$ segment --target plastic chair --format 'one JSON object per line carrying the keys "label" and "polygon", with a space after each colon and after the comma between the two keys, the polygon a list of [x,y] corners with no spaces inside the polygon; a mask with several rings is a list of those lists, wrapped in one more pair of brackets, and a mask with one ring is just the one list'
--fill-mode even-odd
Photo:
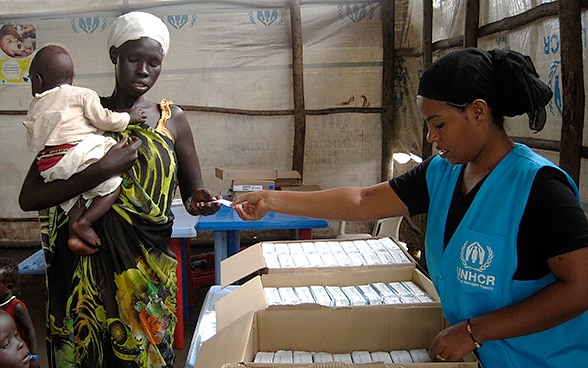
{"label": "plastic chair", "polygon": [[340,221],[338,236],[337,234],[336,238],[341,239],[354,239],[374,237],[390,237],[398,241],[399,235],[400,227],[403,217],[399,215],[398,217],[394,217],[377,220],[374,226],[373,230],[371,234],[351,233],[345,233],[346,221]]}
{"label": "plastic chair", "polygon": [[390,237],[396,240],[399,240],[400,225],[401,225],[404,216],[397,216],[399,217],[394,217],[382,219],[378,220],[375,225],[373,232],[373,236],[380,237]]}
{"label": "plastic chair", "polygon": [[345,233],[346,221],[341,221],[340,220],[339,225],[338,233],[336,237],[338,239],[356,239],[367,238],[372,237],[372,234],[370,234],[364,233],[366,234],[358,233]]}

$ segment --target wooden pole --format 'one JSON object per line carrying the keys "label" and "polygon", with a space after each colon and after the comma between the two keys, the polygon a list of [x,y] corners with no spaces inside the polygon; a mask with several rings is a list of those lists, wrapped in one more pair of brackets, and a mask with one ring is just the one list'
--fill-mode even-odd
{"label": "wooden pole", "polygon": [[[422,47],[422,58],[423,70],[429,67],[432,62],[432,48],[433,10],[433,0],[423,0],[423,27],[421,47]],[[428,129],[425,122],[423,122],[423,128],[422,151],[421,155],[424,159],[432,155],[432,145],[426,140]]]}
{"label": "wooden pole", "polygon": [[395,112],[394,89],[395,67],[395,47],[394,43],[395,35],[394,25],[395,17],[395,8],[393,0],[381,1],[383,53],[382,99],[382,116],[381,127],[382,131],[381,158],[381,180],[386,180],[392,177],[392,159],[394,138],[394,116]]}
{"label": "wooden pole", "polygon": [[464,41],[464,47],[477,47],[478,43],[479,12],[480,7],[479,0],[467,0],[466,5],[465,18]]}
{"label": "wooden pole", "polygon": [[301,9],[301,0],[292,0],[290,4],[291,27],[292,39],[292,58],[293,80],[294,116],[294,141],[293,150],[292,169],[298,171],[304,178],[304,158],[306,129],[304,91],[303,64],[303,45],[302,34]]}
{"label": "wooden pole", "polygon": [[583,73],[582,37],[580,6],[578,0],[559,0],[559,21],[560,25],[562,102],[563,106],[562,113],[561,146],[559,166],[571,175],[575,182],[579,184],[582,145],[585,102],[585,93]]}

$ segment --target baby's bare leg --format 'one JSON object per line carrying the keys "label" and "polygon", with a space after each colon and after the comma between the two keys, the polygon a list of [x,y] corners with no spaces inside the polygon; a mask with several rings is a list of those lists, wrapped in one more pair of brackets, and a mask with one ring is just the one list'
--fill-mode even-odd
{"label": "baby's bare leg", "polygon": [[96,253],[98,249],[89,245],[77,235],[73,228],[73,226],[83,214],[86,208],[83,199],[80,199],[76,205],[70,210],[69,215],[69,231],[68,246],[73,253],[77,255],[90,255]]}
{"label": "baby's bare leg", "polygon": [[81,213],[77,219],[72,218],[72,211],[70,211],[70,216],[71,228],[77,237],[92,247],[98,247],[101,245],[101,241],[97,234],[93,230],[92,225],[101,217],[108,212],[120,194],[121,188],[119,187],[114,192],[104,196],[95,198],[90,206],[81,212]]}

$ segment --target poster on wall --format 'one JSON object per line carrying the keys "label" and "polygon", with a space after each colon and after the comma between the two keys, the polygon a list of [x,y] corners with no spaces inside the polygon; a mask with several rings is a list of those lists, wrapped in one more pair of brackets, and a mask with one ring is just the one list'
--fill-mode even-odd
{"label": "poster on wall", "polygon": [[0,28],[0,84],[24,84],[29,82],[28,73],[29,67],[36,45],[36,27],[31,24],[3,24]]}

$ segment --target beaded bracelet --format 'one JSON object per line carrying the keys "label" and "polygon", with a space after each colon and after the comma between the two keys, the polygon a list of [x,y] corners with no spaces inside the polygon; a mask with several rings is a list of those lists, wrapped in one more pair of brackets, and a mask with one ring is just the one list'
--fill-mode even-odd
{"label": "beaded bracelet", "polygon": [[469,334],[470,337],[475,346],[476,349],[478,349],[483,345],[477,341],[474,336],[472,330],[470,323],[470,319],[468,319],[466,323],[466,329]]}

